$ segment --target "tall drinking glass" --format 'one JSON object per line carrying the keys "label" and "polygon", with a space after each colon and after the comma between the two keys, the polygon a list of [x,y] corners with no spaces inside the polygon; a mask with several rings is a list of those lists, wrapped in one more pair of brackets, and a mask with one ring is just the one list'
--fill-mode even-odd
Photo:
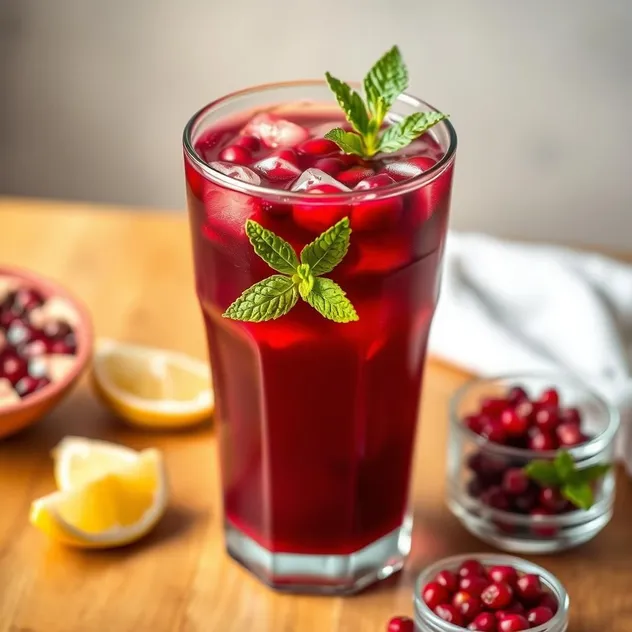
{"label": "tall drinking glass", "polygon": [[[231,172],[215,162],[218,149],[260,112],[272,112],[296,124],[283,129],[291,136],[299,128],[317,135],[341,122],[325,83],[298,82],[251,88],[217,100],[194,115],[184,131],[185,169],[197,291],[205,322],[217,404],[216,421],[223,493],[226,541],[229,554],[271,586],[279,589],[325,593],[351,593],[400,569],[410,548],[409,483],[428,334],[437,301],[457,138],[448,121],[435,125],[418,147],[418,160],[429,168],[407,173],[410,162],[393,165],[394,182],[388,186],[313,194],[273,186],[261,183],[248,169]],[[245,220],[253,219],[289,242],[298,251],[342,216],[350,217],[352,231],[348,254],[328,276],[342,286],[358,312],[358,322],[332,323],[301,300],[286,316],[266,322],[238,322],[221,317],[227,308],[244,290],[272,273],[255,253],[244,231]],[[390,111],[393,119],[433,107],[403,94]],[[251,149],[259,142],[243,135],[241,146]],[[350,169],[357,174],[368,165],[359,163]]]}

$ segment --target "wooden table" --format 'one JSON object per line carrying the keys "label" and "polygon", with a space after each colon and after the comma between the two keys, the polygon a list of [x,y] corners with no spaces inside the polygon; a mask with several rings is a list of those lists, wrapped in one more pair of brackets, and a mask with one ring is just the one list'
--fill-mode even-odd
{"label": "wooden table", "polygon": [[[425,564],[442,556],[490,549],[465,532],[444,506],[444,450],[446,438],[446,403],[450,394],[467,376],[431,361],[426,376],[423,415],[415,472],[413,553],[403,573],[361,595],[345,598],[320,598],[274,594],[226,557],[223,551],[221,510],[213,428],[176,434],[146,434],[124,426],[96,402],[85,383],[44,421],[21,434],[0,443],[0,632],[379,632],[393,613],[410,614],[413,578]],[[177,349],[202,358],[206,355],[202,324],[194,296],[186,217],[182,216],[20,200],[0,200],[0,260],[27,267],[62,281],[90,306],[98,335]],[[164,450],[172,484],[172,501],[168,514],[151,535],[135,546],[108,552],[82,552],[63,548],[49,542],[27,523],[30,501],[54,489],[49,450],[66,434],[77,434],[125,443],[138,449],[154,445]],[[632,486],[620,470],[615,520],[594,540],[576,551],[553,557],[532,558],[558,575],[568,588],[572,603],[571,632],[631,632],[632,628]]]}

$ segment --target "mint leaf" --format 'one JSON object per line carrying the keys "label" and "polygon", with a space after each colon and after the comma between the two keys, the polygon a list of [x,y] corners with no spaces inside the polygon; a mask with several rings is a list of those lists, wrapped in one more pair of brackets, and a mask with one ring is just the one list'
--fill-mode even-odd
{"label": "mint leaf", "polygon": [[392,153],[406,146],[425,132],[437,123],[446,118],[446,115],[436,112],[418,112],[408,116],[399,122],[387,128],[381,138],[378,147],[378,151],[386,153]]}
{"label": "mint leaf", "polygon": [[314,285],[314,277],[308,263],[301,263],[297,269],[297,273],[293,276],[293,281],[298,284],[299,293],[304,300],[305,300],[312,290]]}
{"label": "mint leaf", "polygon": [[275,319],[288,313],[297,302],[299,293],[296,285],[291,278],[281,275],[273,275],[257,283],[246,290],[231,304],[222,316],[226,318],[249,322],[261,322]]}
{"label": "mint leaf", "polygon": [[369,127],[369,120],[367,110],[361,96],[347,84],[334,77],[328,71],[325,75],[328,84],[330,88],[335,95],[338,103],[343,111],[348,122],[352,125],[355,130],[361,134],[367,134]]}
{"label": "mint leaf", "polygon": [[271,231],[266,229],[255,221],[249,219],[246,223],[246,233],[255,251],[270,267],[279,272],[286,274],[293,274],[299,264],[298,258],[294,250],[290,244]]}
{"label": "mint leaf", "polygon": [[558,475],[562,482],[570,482],[571,479],[576,470],[575,462],[568,452],[564,451],[560,451],[556,456],[554,463]]}
{"label": "mint leaf", "polygon": [[366,153],[362,137],[352,132],[348,132],[340,128],[334,128],[325,134],[325,138],[334,141],[346,154],[353,154],[364,157]]}
{"label": "mint leaf", "polygon": [[572,480],[573,483],[590,483],[600,479],[612,468],[611,464],[599,464],[578,470],[573,473]]}
{"label": "mint leaf", "polygon": [[533,480],[543,485],[548,486],[558,487],[562,482],[555,465],[553,462],[544,460],[533,460],[524,467],[524,471],[527,476]]}
{"label": "mint leaf", "polygon": [[314,283],[311,293],[304,299],[321,314],[328,319],[338,323],[346,323],[358,320],[358,316],[352,304],[346,297],[345,293],[340,286],[328,278],[316,277]]}
{"label": "mint leaf", "polygon": [[405,91],[408,86],[408,72],[398,47],[394,46],[377,61],[364,78],[364,87],[369,109],[373,117],[379,120],[380,126],[386,112],[401,93]]}
{"label": "mint leaf", "polygon": [[590,509],[594,503],[594,497],[592,489],[588,483],[573,483],[564,485],[561,489],[561,492],[563,496],[577,507],[586,510]]}
{"label": "mint leaf", "polygon": [[330,272],[340,263],[347,253],[349,246],[351,232],[349,218],[345,217],[324,232],[308,245],[304,247],[300,254],[301,262],[309,264],[311,271],[314,276],[318,276]]}

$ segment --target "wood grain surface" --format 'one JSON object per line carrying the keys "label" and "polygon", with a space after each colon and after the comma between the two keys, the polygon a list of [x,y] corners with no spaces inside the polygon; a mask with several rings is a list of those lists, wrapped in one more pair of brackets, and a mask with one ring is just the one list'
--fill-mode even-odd
{"label": "wood grain surface", "polygon": [[[379,632],[393,613],[410,614],[414,577],[427,563],[445,555],[491,549],[468,534],[444,507],[444,460],[448,396],[467,376],[430,360],[425,379],[421,430],[419,434],[414,477],[415,522],[412,554],[403,573],[364,593],[347,599],[276,595],[224,555],[218,473],[212,426],[174,434],[142,433],[124,426],[96,401],[85,381],[54,413],[20,435],[0,442],[0,632]],[[97,335],[176,349],[205,358],[202,323],[194,295],[188,231],[184,215],[154,214],[76,204],[0,199],[0,261],[33,269],[61,281],[86,302],[92,311]],[[155,445],[165,452],[172,490],[169,512],[150,537],[132,546],[111,552],[82,552],[55,546],[29,525],[27,518],[31,500],[54,489],[49,450],[67,433],[118,441],[138,449]],[[574,551],[555,556],[530,558],[556,573],[570,591],[572,615],[571,632],[632,632],[632,484],[619,470],[617,505],[613,522],[593,541]]]}

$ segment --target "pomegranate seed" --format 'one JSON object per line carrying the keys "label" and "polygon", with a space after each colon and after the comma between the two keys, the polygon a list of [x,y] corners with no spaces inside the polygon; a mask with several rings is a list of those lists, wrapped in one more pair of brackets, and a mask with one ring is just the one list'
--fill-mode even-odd
{"label": "pomegranate seed", "polygon": [[482,431],[485,423],[487,423],[489,418],[485,416],[481,415],[469,415],[464,418],[463,422],[469,429],[479,435]]}
{"label": "pomegranate seed", "polygon": [[493,417],[497,417],[500,416],[507,406],[507,402],[505,399],[495,398],[484,398],[481,404],[481,412],[489,415]]}
{"label": "pomegranate seed", "polygon": [[556,433],[560,446],[569,447],[575,446],[585,442],[587,438],[581,431],[578,425],[571,423],[563,423],[557,427]]}
{"label": "pomegranate seed", "polygon": [[374,175],[362,180],[354,188],[354,190],[371,190],[380,187],[388,186],[396,182],[387,174],[380,174]]}
{"label": "pomegranate seed", "polygon": [[481,435],[491,442],[501,444],[505,443],[507,439],[507,435],[505,430],[502,424],[495,420],[489,422],[485,424],[482,430]]}
{"label": "pomegranate seed", "polygon": [[325,156],[334,153],[339,153],[340,151],[338,145],[329,139],[321,138],[311,138],[300,143],[297,147],[298,152],[314,156]]}
{"label": "pomegranate seed", "polygon": [[319,159],[314,165],[314,167],[332,176],[335,176],[345,167],[340,159],[333,157]]}
{"label": "pomegranate seed", "polygon": [[40,292],[32,288],[21,288],[16,291],[14,298],[14,309],[17,309],[21,313],[28,312],[44,303],[44,298]]}
{"label": "pomegranate seed", "polygon": [[517,601],[513,601],[510,605],[501,611],[498,611],[496,614],[498,620],[502,619],[502,618],[508,614],[525,614],[525,608],[521,602]]}
{"label": "pomegranate seed", "polygon": [[74,334],[69,334],[64,340],[54,340],[46,342],[47,351],[51,354],[59,354],[70,355],[76,353],[76,340]]}
{"label": "pomegranate seed", "polygon": [[554,432],[559,422],[557,408],[550,405],[541,406],[535,414],[535,424],[542,432],[549,433]]}
{"label": "pomegranate seed", "polygon": [[494,582],[507,584],[513,587],[519,578],[517,572],[514,567],[499,565],[488,569],[489,576]]}
{"label": "pomegranate seed", "polygon": [[271,157],[279,158],[281,160],[288,162],[294,166],[300,169],[300,160],[295,150],[290,148],[277,150],[271,154]]}
{"label": "pomegranate seed", "polygon": [[[487,573],[485,567],[477,560],[473,559],[469,559],[464,561],[460,566],[458,571],[458,575],[462,578],[475,577],[473,576],[487,578]],[[461,587],[461,590],[466,590],[465,588]]]}
{"label": "pomegranate seed", "polygon": [[252,165],[252,169],[256,170],[270,180],[276,182],[282,182],[295,179],[301,174],[300,169],[286,159],[276,156],[270,156]]}
{"label": "pomegranate seed", "polygon": [[360,166],[355,166],[345,171],[338,173],[336,177],[338,181],[350,188],[354,188],[360,182],[374,175],[376,173],[371,169]]}
{"label": "pomegranate seed", "polygon": [[252,156],[250,150],[245,147],[237,145],[233,145],[225,148],[219,153],[219,160],[241,165],[248,165],[252,160]]}
{"label": "pomegranate seed", "polygon": [[447,589],[437,582],[430,582],[422,589],[422,597],[424,601],[429,607],[429,608],[434,610],[437,606],[450,601],[450,595]]}
{"label": "pomegranate seed", "polygon": [[[558,528],[547,524],[543,525],[537,521],[531,527],[531,531],[536,535],[547,538],[550,537],[554,537],[558,532]],[[545,508],[541,507],[537,507],[530,512],[531,516],[535,518],[540,517],[548,517],[552,515],[552,512]]]}
{"label": "pomegranate seed", "polygon": [[509,614],[498,622],[498,632],[519,632],[524,630],[528,630],[530,626],[529,623],[525,617],[519,614]]}
{"label": "pomegranate seed", "polygon": [[454,572],[447,570],[441,570],[437,575],[434,581],[444,587],[451,593],[456,592],[459,586],[459,581],[457,576]]}
{"label": "pomegranate seed", "polygon": [[566,505],[567,500],[563,497],[558,489],[550,487],[543,487],[539,493],[539,504],[547,510],[555,514],[563,511]]}
{"label": "pomegranate seed", "polygon": [[538,505],[538,489],[536,485],[530,485],[526,492],[519,496],[512,498],[512,505],[515,510],[520,513],[527,514]]}
{"label": "pomegranate seed", "polygon": [[51,339],[62,339],[71,334],[73,330],[68,323],[61,321],[47,321],[42,328],[42,332],[45,337]]}
{"label": "pomegranate seed", "polygon": [[538,431],[529,438],[529,449],[536,451],[546,451],[557,450],[558,444],[552,435]]}
{"label": "pomegranate seed", "polygon": [[474,597],[480,598],[480,596],[484,589],[490,584],[486,577],[475,575],[462,577],[459,583],[459,589]]}
{"label": "pomegranate seed", "polygon": [[515,409],[511,408],[507,408],[501,413],[500,420],[503,428],[507,434],[512,437],[519,437],[525,434],[528,428],[528,419],[519,415]]}
{"label": "pomegranate seed", "polygon": [[260,140],[256,136],[245,135],[240,137],[239,137],[236,143],[239,146],[247,149],[251,152],[258,152],[261,146]]}
{"label": "pomegranate seed", "polygon": [[521,468],[509,468],[504,474],[502,483],[502,487],[505,492],[511,495],[518,496],[526,492],[529,486],[529,479]]}
{"label": "pomegranate seed", "polygon": [[402,616],[394,617],[388,622],[387,632],[414,632],[414,624],[413,620],[408,617]]}
{"label": "pomegranate seed", "polygon": [[557,408],[559,405],[559,395],[556,389],[550,388],[543,391],[539,399],[539,403]]}
{"label": "pomegranate seed", "polygon": [[494,582],[487,587],[481,594],[481,601],[487,606],[495,610],[503,609],[511,603],[513,596],[513,592],[510,586],[503,582]]}
{"label": "pomegranate seed", "polygon": [[464,592],[458,592],[453,598],[452,604],[463,618],[467,622],[472,621],[476,615],[478,615],[482,610],[482,604],[479,598],[475,597]]}
{"label": "pomegranate seed", "polygon": [[507,401],[510,405],[515,406],[520,403],[528,401],[528,395],[522,387],[518,386],[513,386],[508,392],[507,397]]}
{"label": "pomegranate seed", "polygon": [[25,397],[42,388],[49,384],[50,380],[46,377],[36,378],[29,375],[26,375],[15,384],[15,390],[21,397]]}
{"label": "pomegranate seed", "polygon": [[527,616],[527,620],[531,627],[535,627],[543,624],[548,622],[553,618],[554,614],[548,607],[538,606],[528,612]]}
{"label": "pomegranate seed", "polygon": [[14,311],[12,310],[6,310],[0,313],[0,327],[7,329],[14,323],[22,323],[22,316]]}
{"label": "pomegranate seed", "polygon": [[467,629],[472,631],[479,632],[497,632],[497,621],[494,615],[490,613],[480,613],[468,627]]}
{"label": "pomegranate seed", "polygon": [[488,483],[499,483],[507,466],[505,460],[499,457],[484,454],[480,452],[476,452],[469,456],[467,463],[469,468],[479,476],[484,481]]}
{"label": "pomegranate seed", "polygon": [[16,351],[11,348],[6,348],[0,355],[0,378],[7,378],[13,386],[21,379],[27,375],[28,367],[26,360],[18,355]]}
{"label": "pomegranate seed", "polygon": [[531,422],[535,413],[535,410],[532,402],[528,401],[521,402],[515,407],[517,414]]}
{"label": "pomegranate seed", "polygon": [[35,330],[29,324],[19,320],[14,320],[6,331],[6,340],[12,345],[16,347],[26,343],[34,339],[36,336]]}
{"label": "pomegranate seed", "polygon": [[542,596],[543,591],[539,576],[532,574],[526,574],[521,576],[516,583],[516,591],[517,595],[523,603],[537,603]]}
{"label": "pomegranate seed", "polygon": [[463,626],[463,619],[461,615],[453,605],[447,604],[441,604],[434,609],[434,613],[439,617],[445,621],[454,624],[452,625]]}
{"label": "pomegranate seed", "polygon": [[468,495],[474,498],[478,498],[484,491],[486,487],[483,483],[479,477],[474,477],[467,483],[467,487],[466,487]]}
{"label": "pomegranate seed", "polygon": [[382,200],[376,201],[367,201],[352,205],[351,224],[352,230],[361,231],[370,231],[385,230],[394,226],[399,222],[403,209],[403,202],[401,197],[393,197]]}
{"label": "pomegranate seed", "polygon": [[547,608],[554,614],[558,611],[558,603],[556,599],[550,593],[546,592],[543,595],[538,604],[541,607]]}
{"label": "pomegranate seed", "polygon": [[580,411],[576,408],[567,408],[559,410],[559,419],[561,423],[567,423],[574,424],[580,427],[581,423],[581,416]]}

